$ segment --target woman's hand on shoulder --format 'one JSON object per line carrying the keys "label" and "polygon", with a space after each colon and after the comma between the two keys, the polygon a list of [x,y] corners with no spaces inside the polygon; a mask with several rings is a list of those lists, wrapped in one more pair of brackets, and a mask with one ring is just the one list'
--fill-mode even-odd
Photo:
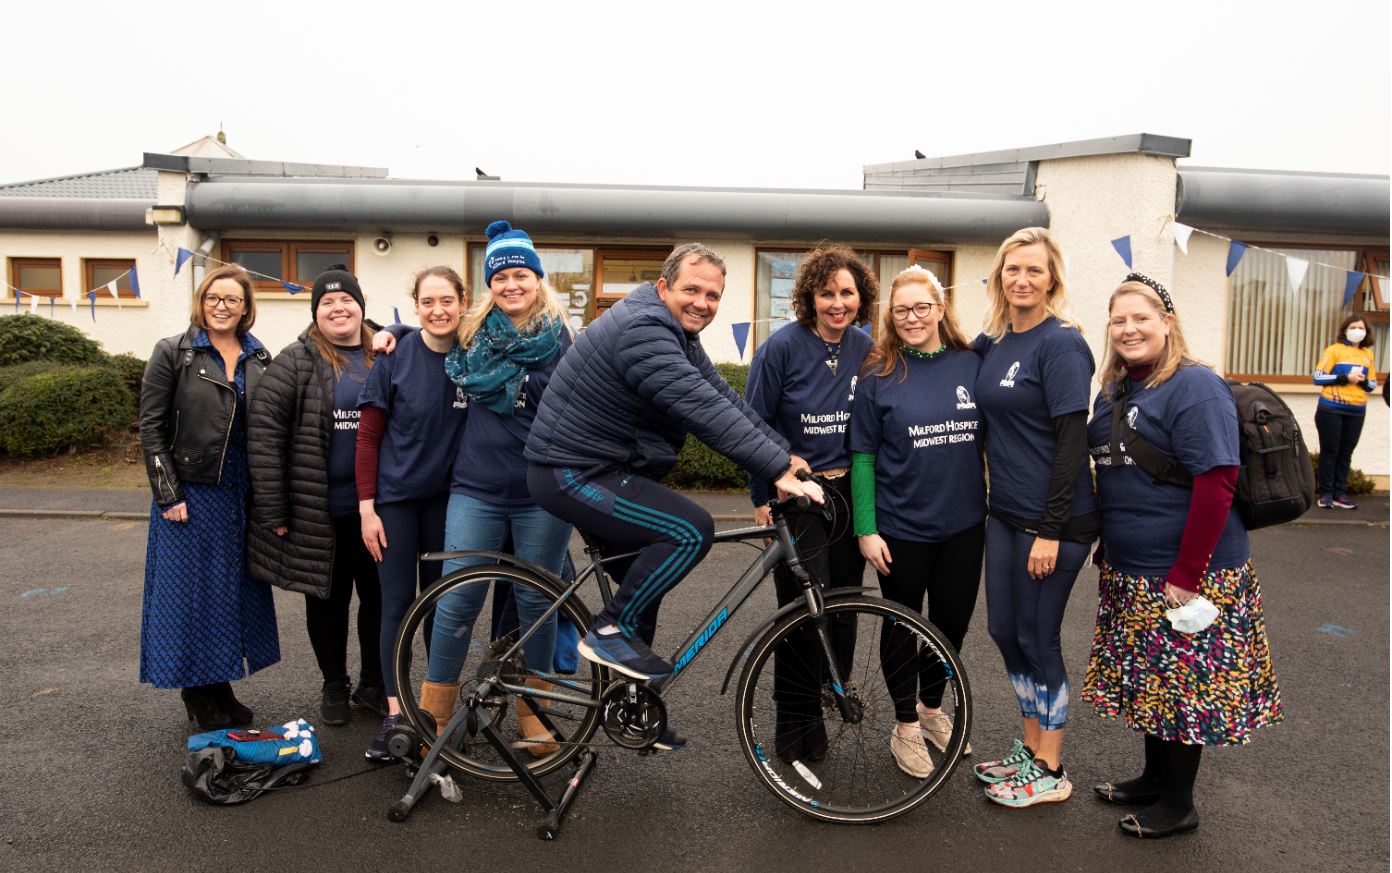
{"label": "woman's hand on shoulder", "polygon": [[881,536],[877,533],[858,536],[858,542],[860,553],[875,569],[880,575],[889,575],[889,566],[892,562],[892,557],[887,545]]}
{"label": "woman's hand on shoulder", "polygon": [[386,329],[375,333],[372,338],[372,352],[379,354],[389,354],[393,352],[397,344],[396,337]]}

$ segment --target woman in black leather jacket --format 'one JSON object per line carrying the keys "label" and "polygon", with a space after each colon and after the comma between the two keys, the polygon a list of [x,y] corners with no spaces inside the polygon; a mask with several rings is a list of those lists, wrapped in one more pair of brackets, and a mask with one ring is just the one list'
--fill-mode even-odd
{"label": "woman in black leather jacket", "polygon": [[160,688],[181,688],[188,715],[203,731],[250,723],[254,715],[234,697],[230,682],[279,661],[278,637],[270,588],[247,577],[244,552],[249,481],[246,451],[246,409],[271,356],[248,331],[255,319],[253,286],[246,272],[230,264],[209,272],[193,296],[190,327],[185,333],[159,340],[145,369],[141,393],[140,436],[155,503],[151,509],[142,618],[140,680]]}

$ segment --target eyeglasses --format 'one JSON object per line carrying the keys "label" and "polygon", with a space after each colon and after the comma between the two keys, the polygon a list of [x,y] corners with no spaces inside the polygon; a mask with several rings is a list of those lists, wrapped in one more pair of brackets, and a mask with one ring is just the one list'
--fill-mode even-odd
{"label": "eyeglasses", "polygon": [[927,319],[932,312],[933,308],[940,305],[936,303],[920,303],[912,306],[913,307],[903,306],[893,307],[890,311],[892,316],[895,321],[906,321],[911,313],[919,319]]}
{"label": "eyeglasses", "polygon": [[208,307],[212,308],[216,308],[220,305],[224,305],[228,309],[236,309],[242,306],[244,302],[244,298],[239,296],[223,296],[215,294],[206,294],[203,298],[203,304]]}

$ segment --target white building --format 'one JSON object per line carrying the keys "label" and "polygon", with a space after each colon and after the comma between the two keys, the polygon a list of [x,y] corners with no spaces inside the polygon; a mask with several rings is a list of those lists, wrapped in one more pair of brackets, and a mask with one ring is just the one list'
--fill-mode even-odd
{"label": "white building", "polygon": [[[970,333],[985,315],[983,279],[999,242],[1021,226],[1048,225],[1066,250],[1072,304],[1100,361],[1107,299],[1127,269],[1110,241],[1128,236],[1135,267],[1170,286],[1195,354],[1225,373],[1275,384],[1305,422],[1312,446],[1316,396],[1309,374],[1344,314],[1360,310],[1374,330],[1378,365],[1387,362],[1388,293],[1377,277],[1388,275],[1388,177],[1189,168],[1178,163],[1190,153],[1187,140],[1145,134],[1022,149],[865,166],[865,191],[688,188],[390,179],[385,169],[299,165],[248,160],[207,137],[169,155],[147,154],[141,167],[0,187],[0,250],[7,285],[0,306],[15,306],[15,286],[40,297],[39,313],[76,324],[113,351],[146,355],[156,339],[186,327],[190,294],[205,261],[198,257],[174,275],[178,248],[259,272],[257,336],[274,350],[291,341],[308,323],[307,294],[293,293],[279,280],[308,287],[326,264],[343,261],[361,278],[371,319],[411,321],[410,279],[422,267],[445,263],[458,269],[472,287],[481,286],[483,227],[501,217],[533,235],[555,289],[581,325],[655,273],[672,245],[696,239],[725,255],[730,275],[718,318],[702,337],[714,360],[748,361],[754,346],[783,321],[788,283],[802,255],[819,239],[851,244],[887,279],[913,261],[928,266],[950,287],[959,318]],[[1353,465],[1388,481],[1388,412],[1374,404]],[[97,294],[95,316],[88,294],[133,265],[138,268],[141,299]],[[1293,289],[1282,252],[1310,263],[1298,290]],[[1368,273],[1349,307],[1342,306],[1347,269]],[[1253,245],[1229,278],[1227,237]],[[1174,243],[1174,219],[1195,229],[1184,255]],[[748,324],[749,340],[741,353],[736,326]]]}

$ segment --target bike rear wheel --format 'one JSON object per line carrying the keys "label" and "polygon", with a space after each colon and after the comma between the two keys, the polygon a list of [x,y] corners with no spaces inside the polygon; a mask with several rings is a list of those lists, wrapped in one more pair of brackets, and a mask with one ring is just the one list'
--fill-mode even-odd
{"label": "bike rear wheel", "polygon": [[[432,747],[438,739],[420,703],[422,681],[428,676],[428,655],[437,607],[445,598],[469,598],[481,606],[459,677],[459,698],[452,703],[456,708],[485,682],[504,682],[513,686],[540,687],[570,697],[570,701],[550,700],[542,711],[555,728],[555,750],[537,757],[529,750],[540,746],[521,737],[516,723],[519,695],[494,688],[480,697],[474,727],[492,723],[507,741],[513,742],[517,757],[536,776],[545,776],[577,758],[600,726],[599,699],[608,680],[607,670],[579,657],[574,674],[559,674],[549,664],[538,670],[519,655],[503,663],[500,658],[525,629],[513,629],[490,641],[494,601],[507,589],[497,582],[532,590],[552,605],[561,595],[555,583],[525,566],[496,564],[471,566],[444,576],[418,597],[405,614],[394,648],[393,666],[401,709],[408,722],[417,730],[425,747]],[[462,725],[440,754],[450,766],[489,781],[517,781],[517,776],[479,730],[471,736]],[[572,623],[581,637],[588,631],[592,617],[576,596],[570,597],[561,606],[558,616]],[[542,699],[527,693],[530,705],[539,706]]]}
{"label": "bike rear wheel", "polygon": [[[890,601],[871,597],[844,597],[826,603],[827,622],[854,626],[854,652],[837,652],[853,713],[848,721],[824,683],[828,670],[822,649],[805,645],[816,625],[805,608],[785,616],[753,644],[740,678],[736,700],[739,735],[745,756],[759,780],[783,802],[814,818],[841,823],[869,823],[890,819],[920,806],[944,785],[957,765],[971,729],[971,700],[969,686],[956,651],[920,614]],[[952,723],[949,735],[921,734],[932,766],[928,775],[910,775],[896,761],[889,742],[897,721],[891,685],[904,701],[906,688],[916,703],[921,688],[942,688],[941,707]],[[782,662],[777,702],[774,689],[775,651]],[[786,721],[780,738],[778,719]]]}

